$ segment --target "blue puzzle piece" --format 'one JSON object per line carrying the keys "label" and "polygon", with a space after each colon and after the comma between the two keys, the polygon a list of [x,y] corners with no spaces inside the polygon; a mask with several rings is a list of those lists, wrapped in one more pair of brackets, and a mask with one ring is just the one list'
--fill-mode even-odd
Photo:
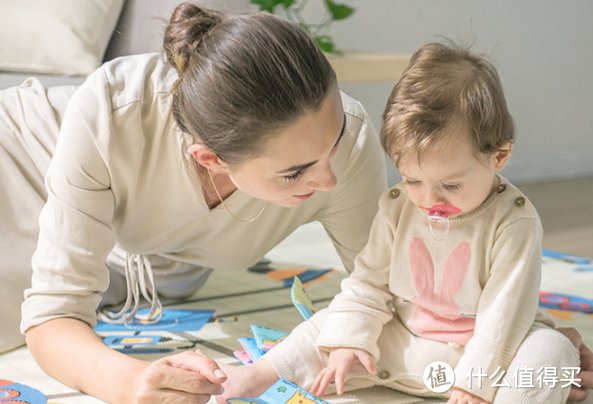
{"label": "blue puzzle piece", "polygon": [[240,337],[238,340],[249,355],[254,363],[260,358],[263,354],[259,349],[257,346],[254,338],[250,338]]}
{"label": "blue puzzle piece", "polygon": [[[100,332],[129,331],[155,331],[160,330],[174,332],[199,331],[214,314],[214,310],[180,310],[164,309],[162,317],[159,322],[152,324],[145,323],[141,320],[135,319],[132,323],[126,324],[110,324],[99,321],[95,331]],[[147,315],[150,309],[142,309],[138,311],[138,315]]]}
{"label": "blue puzzle piece", "polygon": [[554,258],[562,260],[580,265],[587,265],[592,264],[591,260],[587,258],[582,257],[568,254],[550,250],[544,249],[542,251],[544,257]]}
{"label": "blue puzzle piece", "polygon": [[268,351],[267,346],[271,345],[275,345],[279,341],[289,335],[288,333],[273,329],[256,325],[250,325],[251,330],[257,346],[260,351],[264,352]]}
{"label": "blue puzzle piece", "polygon": [[47,404],[47,397],[42,393],[40,391],[25,385],[0,379],[0,404],[5,403],[39,404]]}
{"label": "blue puzzle piece", "polygon": [[[296,276],[298,277],[301,282],[308,282],[315,279],[320,277],[331,271],[333,269],[327,269],[315,270],[309,269],[304,272]],[[294,277],[284,280],[284,287],[287,288],[292,286],[294,281]]]}
{"label": "blue puzzle piece", "polygon": [[231,404],[290,404],[294,403],[309,404],[329,404],[327,402],[303,389],[297,385],[281,378],[260,396],[257,398],[244,397],[227,399],[227,402]]}

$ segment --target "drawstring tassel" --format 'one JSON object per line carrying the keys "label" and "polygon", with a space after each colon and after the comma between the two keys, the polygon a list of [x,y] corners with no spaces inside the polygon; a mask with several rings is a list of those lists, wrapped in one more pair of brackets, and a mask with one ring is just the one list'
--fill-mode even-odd
{"label": "drawstring tassel", "polygon": [[[125,274],[126,278],[127,294],[126,301],[122,309],[118,312],[113,312],[103,309],[98,314],[98,320],[112,324],[126,324],[131,323],[135,320],[144,324],[154,324],[161,320],[163,308],[158,296],[155,283],[151,263],[144,255],[128,254],[126,256]],[[148,314],[144,315],[138,315],[140,300],[140,293],[151,306]],[[132,304],[134,305],[130,311]]]}

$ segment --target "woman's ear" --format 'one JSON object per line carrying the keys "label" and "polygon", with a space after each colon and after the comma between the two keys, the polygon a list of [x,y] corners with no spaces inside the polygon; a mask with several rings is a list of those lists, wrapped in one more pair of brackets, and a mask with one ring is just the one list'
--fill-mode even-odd
{"label": "woman's ear", "polygon": [[506,143],[498,147],[501,151],[495,153],[493,157],[494,159],[494,165],[495,171],[499,172],[505,167],[511,156],[513,145],[512,143]]}
{"label": "woman's ear", "polygon": [[206,146],[202,144],[195,143],[189,146],[189,152],[198,163],[206,168],[210,169],[212,171],[218,171],[222,170],[226,171],[228,168],[228,164],[223,161],[213,152]]}

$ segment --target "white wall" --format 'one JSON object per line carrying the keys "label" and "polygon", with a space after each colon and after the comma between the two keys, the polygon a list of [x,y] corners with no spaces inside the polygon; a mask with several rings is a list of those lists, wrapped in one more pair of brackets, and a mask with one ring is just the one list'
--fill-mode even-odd
{"label": "white wall", "polygon": [[[593,3],[589,0],[496,0],[340,0],[358,9],[349,20],[335,23],[331,32],[338,46],[343,48],[403,52],[411,53],[424,42],[437,39],[438,34],[454,39],[465,39],[471,31],[476,38],[476,50],[490,50],[501,77],[511,112],[517,124],[518,137],[513,158],[502,174],[515,182],[531,182],[593,175]],[[167,18],[178,0],[128,0],[123,19],[132,22],[131,26],[119,28],[126,37],[120,48],[125,54],[159,50],[164,22],[154,17]],[[394,83],[343,84],[342,89],[359,100],[364,104],[377,128],[386,99]],[[230,12],[242,12],[256,9],[246,0],[204,1],[202,2]],[[390,183],[398,179],[393,167],[390,171]]]}

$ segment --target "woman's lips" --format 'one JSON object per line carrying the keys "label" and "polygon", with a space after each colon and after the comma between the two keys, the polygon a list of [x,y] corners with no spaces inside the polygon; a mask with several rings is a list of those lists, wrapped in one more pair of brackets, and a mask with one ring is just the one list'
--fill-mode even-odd
{"label": "woman's lips", "polygon": [[310,198],[316,192],[314,191],[308,194],[302,195],[294,195],[295,198],[303,200]]}

